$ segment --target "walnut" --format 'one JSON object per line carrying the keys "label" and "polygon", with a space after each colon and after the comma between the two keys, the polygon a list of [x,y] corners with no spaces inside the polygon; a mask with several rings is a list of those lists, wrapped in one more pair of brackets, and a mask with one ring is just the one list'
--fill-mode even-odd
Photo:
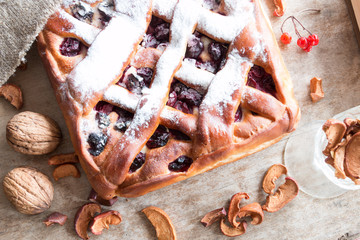
{"label": "walnut", "polygon": [[54,190],[51,182],[47,176],[35,169],[31,167],[19,167],[12,170],[4,176],[3,185],[4,191],[6,195],[9,200],[15,207],[18,211],[24,214],[37,214],[42,212],[46,210],[50,207],[53,197],[53,192]]}
{"label": "walnut", "polygon": [[24,154],[36,155],[40,155],[49,153],[56,149],[60,142],[62,136],[61,131],[58,125],[55,121],[50,118],[46,116],[41,114],[27,111],[15,115],[7,124],[6,133],[7,141],[11,147],[15,150]]}

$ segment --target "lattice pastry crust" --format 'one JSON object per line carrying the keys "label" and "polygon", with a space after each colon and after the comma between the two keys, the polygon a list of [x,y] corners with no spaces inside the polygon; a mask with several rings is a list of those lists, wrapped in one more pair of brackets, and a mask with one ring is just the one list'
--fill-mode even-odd
{"label": "lattice pastry crust", "polygon": [[52,16],[38,38],[39,51],[50,77],[59,104],[63,112],[75,150],[93,188],[103,197],[108,199],[114,196],[135,197],[239,159],[271,145],[293,130],[300,117],[299,107],[293,97],[291,80],[285,67],[268,20],[264,14],[259,0],[143,0],[85,1],[65,0],[60,11]]}

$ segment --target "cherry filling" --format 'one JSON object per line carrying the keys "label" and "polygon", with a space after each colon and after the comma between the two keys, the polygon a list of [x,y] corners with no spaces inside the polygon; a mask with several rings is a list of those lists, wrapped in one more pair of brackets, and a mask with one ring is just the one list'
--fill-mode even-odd
{"label": "cherry filling", "polygon": [[271,75],[266,72],[263,68],[257,65],[254,65],[250,70],[248,74],[248,76],[247,85],[257,89],[266,93],[270,94],[276,98],[276,87],[273,79]]}
{"label": "cherry filling", "polygon": [[133,116],[133,114],[129,112],[104,101],[101,101],[97,103],[97,104],[94,108],[95,111],[97,111],[95,119],[98,121],[98,125],[100,129],[107,128],[110,124],[110,119],[109,114],[112,112],[116,112],[118,116],[117,122],[113,125],[115,129],[124,132],[130,124],[132,120]]}
{"label": "cherry filling", "polygon": [[151,149],[161,147],[166,145],[169,139],[170,135],[168,128],[162,125],[159,125],[158,127],[148,141],[147,140],[146,146]]}
{"label": "cherry filling", "polygon": [[242,119],[242,110],[240,105],[235,113],[235,117],[234,122],[240,122]]}
{"label": "cherry filling", "polygon": [[130,165],[129,173],[135,172],[138,169],[145,163],[145,155],[146,157],[145,153],[140,152],[135,158],[131,166]]}
{"label": "cherry filling", "polygon": [[71,11],[74,17],[78,19],[78,20],[85,21],[91,23],[94,14],[93,10],[89,4],[81,2],[79,2],[71,7]]}
{"label": "cherry filling", "polygon": [[155,16],[152,16],[152,19],[150,23],[145,36],[141,44],[143,47],[147,47],[156,48],[161,44],[165,44],[169,42],[170,26],[170,24],[159,18]]}
{"label": "cherry filling", "polygon": [[[124,70],[122,77],[120,79],[116,84],[126,88],[133,93],[140,95],[142,95],[142,90],[144,87],[148,87],[150,86],[153,75],[153,71],[151,68],[145,67],[140,68],[136,69],[136,73],[134,72],[136,68],[129,66]],[[131,67],[133,72],[135,73],[126,73],[128,72]]]}
{"label": "cherry filling", "polygon": [[182,155],[174,161],[170,163],[169,162],[168,168],[170,171],[179,172],[183,172],[187,171],[193,162],[194,161],[190,158],[184,155]]}
{"label": "cherry filling", "polygon": [[177,109],[185,113],[187,113],[192,114],[193,112],[194,107],[198,107],[199,106],[201,102],[203,97],[200,93],[193,89],[188,87],[179,81],[173,81],[173,82],[170,89],[169,98],[167,104],[167,105]]}
{"label": "cherry filling", "polygon": [[83,46],[82,41],[81,43],[78,39],[72,38],[64,38],[63,42],[61,44],[59,49],[61,54],[68,57],[73,57],[79,55]]}
{"label": "cherry filling", "polygon": [[114,126],[115,129],[120,131],[123,132],[125,131],[130,124],[133,118],[133,114],[125,110],[121,109],[117,107],[115,107],[114,110],[118,115],[118,119]]}
{"label": "cherry filling", "polygon": [[170,135],[170,137],[175,139],[178,140],[184,140],[186,141],[191,139],[185,134],[180,131],[172,129],[169,129]]}
{"label": "cherry filling", "polygon": [[100,20],[103,25],[106,26],[111,19],[114,11],[114,5],[113,1],[106,0],[99,3],[98,8],[100,15],[101,15]]}
{"label": "cherry filling", "polygon": [[103,151],[107,142],[108,138],[105,134],[101,133],[91,133],[89,136],[87,141],[90,147],[88,150],[91,155],[96,156],[100,155]]}

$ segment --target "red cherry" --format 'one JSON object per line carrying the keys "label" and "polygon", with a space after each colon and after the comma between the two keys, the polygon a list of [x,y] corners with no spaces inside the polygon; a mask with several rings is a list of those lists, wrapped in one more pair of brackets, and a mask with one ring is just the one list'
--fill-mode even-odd
{"label": "red cherry", "polygon": [[290,33],[284,32],[281,36],[281,37],[280,39],[283,44],[289,44],[291,42],[292,38],[289,34]]}
{"label": "red cherry", "polygon": [[309,45],[308,40],[304,37],[302,37],[297,40],[297,45],[301,48],[305,50],[308,46]]}
{"label": "red cherry", "polygon": [[307,48],[305,49],[304,50],[304,51],[309,52],[311,51],[312,47],[313,46],[309,44]]}
{"label": "red cherry", "polygon": [[308,37],[308,40],[310,40],[310,43],[309,44],[313,46],[315,46],[319,44],[319,39],[317,35],[315,34],[311,35]]}

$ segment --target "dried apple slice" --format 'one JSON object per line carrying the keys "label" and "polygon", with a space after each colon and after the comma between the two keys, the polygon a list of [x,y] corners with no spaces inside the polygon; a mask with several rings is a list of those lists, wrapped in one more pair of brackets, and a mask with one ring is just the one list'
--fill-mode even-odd
{"label": "dried apple slice", "polygon": [[273,164],[268,170],[265,176],[262,184],[263,188],[264,191],[269,194],[273,194],[276,186],[275,183],[275,182],[281,175],[286,174],[287,174],[287,170],[285,166],[281,164]]}
{"label": "dried apple slice", "polygon": [[241,208],[240,209],[238,216],[240,218],[246,217],[250,216],[252,219],[251,224],[256,225],[260,224],[263,220],[264,218],[264,214],[262,208],[259,203],[255,202],[250,204],[249,204]]}
{"label": "dried apple slice", "polygon": [[0,87],[0,96],[2,96],[7,100],[15,107],[18,109],[20,109],[23,105],[23,100],[22,93],[21,89],[17,86],[13,84],[4,84],[4,85]]}
{"label": "dried apple slice", "polygon": [[46,219],[42,222],[47,226],[49,226],[55,224],[64,225],[68,217],[65,215],[61,213],[57,212],[53,212],[52,214],[48,215]]}
{"label": "dried apple slice", "polygon": [[241,193],[234,194],[231,199],[228,211],[228,220],[231,224],[235,228],[239,226],[240,222],[237,222],[236,219],[238,214],[240,210],[240,206],[239,206],[242,199],[249,199],[249,198],[248,194],[244,192],[239,192]]}
{"label": "dried apple slice", "polygon": [[342,122],[338,120],[334,119],[328,119],[323,126],[323,131],[325,132],[328,142],[327,146],[323,152],[324,155],[329,156],[330,156],[330,151],[338,145],[341,141],[345,134],[346,130],[346,125]]}
{"label": "dried apple slice", "polygon": [[109,225],[117,225],[121,223],[122,219],[120,213],[117,211],[111,210],[102,213],[93,218],[90,223],[90,229],[93,234],[98,235],[102,234],[103,229],[109,229]]}
{"label": "dried apple slice", "polygon": [[96,213],[100,213],[101,211],[101,207],[99,204],[95,203],[87,203],[80,207],[77,212],[74,219],[75,230],[79,237],[83,239],[89,239],[89,237],[87,233],[88,226],[90,222],[93,218]]}
{"label": "dried apple slice", "polygon": [[61,165],[67,163],[78,163],[79,161],[77,155],[74,153],[70,153],[68,154],[61,154],[55,155],[48,159],[48,165]]}
{"label": "dried apple slice", "polygon": [[71,164],[68,163],[68,164],[59,165],[59,166],[55,168],[53,172],[53,176],[55,180],[56,181],[57,181],[61,178],[69,176],[72,176],[76,178],[80,178],[81,175],[79,170],[78,169],[75,165]]}
{"label": "dried apple slice", "polygon": [[360,132],[359,132],[352,136],[347,145],[345,151],[345,163],[347,171],[351,177],[355,179],[359,179],[360,177]]}
{"label": "dried apple slice", "polygon": [[333,166],[335,169],[335,176],[338,178],[345,179],[346,177],[344,169],[345,154],[346,144],[347,146],[347,141],[342,141],[335,150],[333,156],[334,154],[333,159],[334,159]]}
{"label": "dried apple slice", "polygon": [[143,214],[144,213],[155,228],[158,240],[175,240],[177,239],[175,229],[169,217],[162,209],[152,206],[151,206],[142,210]]}
{"label": "dried apple slice", "polygon": [[201,223],[205,226],[203,227],[207,227],[209,226],[215,222],[226,216],[226,212],[225,208],[220,208],[215,210],[214,210],[206,214],[201,220]]}
{"label": "dried apple slice", "polygon": [[263,210],[270,212],[275,212],[281,209],[293,199],[297,196],[299,189],[299,188],[296,182],[293,178],[287,177],[285,179],[285,183],[281,185],[274,195],[268,195],[264,206],[262,206]]}
{"label": "dried apple slice", "polygon": [[239,223],[238,227],[235,228],[233,227],[228,226],[225,222],[225,218],[222,218],[220,224],[220,228],[222,233],[227,236],[230,237],[240,236],[246,232],[247,225],[246,221],[243,221]]}

